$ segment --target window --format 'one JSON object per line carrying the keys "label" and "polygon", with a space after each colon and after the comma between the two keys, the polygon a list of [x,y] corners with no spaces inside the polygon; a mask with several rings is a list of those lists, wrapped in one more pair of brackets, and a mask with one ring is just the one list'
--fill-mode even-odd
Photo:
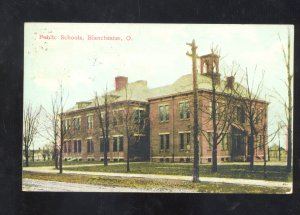
{"label": "window", "polygon": [[72,153],[72,144],[70,140],[68,143],[68,153]]}
{"label": "window", "polygon": [[93,127],[93,115],[88,115],[87,118],[87,127],[88,129],[92,129]]}
{"label": "window", "polygon": [[88,139],[87,142],[87,153],[93,153],[94,151],[94,147],[92,139]]}
{"label": "window", "polygon": [[212,103],[210,100],[207,107],[208,113],[211,117],[212,115]]}
{"label": "window", "polygon": [[134,123],[137,124],[143,124],[144,120],[144,115],[145,113],[144,112],[146,111],[142,110],[135,110],[134,115]]}
{"label": "window", "polygon": [[114,137],[113,140],[113,152],[117,152],[117,137]]}
{"label": "window", "polygon": [[117,114],[118,116],[118,124],[122,125],[123,123],[123,117],[124,111],[123,110],[119,110]]}
{"label": "window", "polygon": [[[104,152],[104,148],[105,140],[102,136],[100,139],[100,152]],[[107,146],[107,152],[109,152],[109,143]]]}
{"label": "window", "polygon": [[163,106],[159,106],[159,121],[161,122],[165,122],[169,120],[169,105],[161,105]]}
{"label": "window", "polygon": [[[103,126],[105,127],[105,113],[103,112],[101,112],[101,117]],[[100,118],[100,112],[98,115],[99,127],[102,128]]]}
{"label": "window", "polygon": [[124,140],[123,142],[123,137],[119,137],[119,151],[123,151],[123,144]]}
{"label": "window", "polygon": [[236,118],[237,122],[244,123],[245,123],[245,113],[244,108],[240,107],[236,107]]}
{"label": "window", "polygon": [[208,60],[206,60],[203,65],[203,73],[207,73],[208,71],[208,67],[209,63]]}
{"label": "window", "polygon": [[213,63],[213,72],[217,72],[217,65],[215,61]]}
{"label": "window", "polygon": [[[222,115],[222,109],[221,109],[223,105],[222,104],[222,103],[215,102],[215,116],[216,120],[220,119]],[[210,101],[208,105],[208,114],[210,115],[210,119],[214,118],[213,117],[212,108],[213,102]]]}
{"label": "window", "polygon": [[207,150],[210,151],[212,150],[213,138],[213,133],[211,132],[207,132],[208,137],[207,135],[208,139]]}
{"label": "window", "polygon": [[113,126],[116,126],[118,123],[117,114],[115,110],[113,113],[113,121],[112,122]]}
{"label": "window", "polygon": [[77,153],[77,140],[74,140],[73,145],[74,143],[74,153]]}
{"label": "window", "polygon": [[169,134],[161,134],[160,137],[160,150],[169,150],[170,146],[169,139]]}
{"label": "window", "polygon": [[190,118],[189,105],[189,103],[187,102],[181,102],[183,103],[179,103],[180,113],[180,119],[186,119]]}
{"label": "window", "polygon": [[64,132],[65,131],[66,131],[70,129],[71,125],[71,120],[69,119],[67,119],[63,121]]}
{"label": "window", "polygon": [[78,153],[81,153],[81,140],[77,140],[77,144],[78,150],[77,149]]}
{"label": "window", "polygon": [[74,126],[75,130],[80,130],[81,124],[81,118],[80,117],[76,117],[75,119],[74,117]]}
{"label": "window", "polygon": [[169,134],[166,134],[165,137],[165,148],[168,150],[170,148],[169,139]]}
{"label": "window", "polygon": [[100,138],[100,152],[104,152],[104,138]]}
{"label": "window", "polygon": [[190,145],[190,133],[186,133],[187,146],[188,145]]}
{"label": "window", "polygon": [[257,114],[255,123],[262,123],[264,111],[263,113],[263,110],[261,109],[257,111]]}
{"label": "window", "polygon": [[180,150],[184,150],[184,133],[180,133]]}
{"label": "window", "polygon": [[64,144],[63,150],[66,154],[67,152],[67,143],[65,141]]}
{"label": "window", "polygon": [[221,150],[224,150],[222,151],[228,150],[228,135],[227,134],[223,134],[221,146]]}
{"label": "window", "polygon": [[185,150],[185,145],[187,146],[186,149],[189,150],[190,150],[190,145],[191,137],[189,132],[187,133],[179,133],[180,144],[179,142],[180,151]]}
{"label": "window", "polygon": [[74,140],[73,144],[74,148],[74,153],[78,153],[76,152],[81,153],[81,140]]}
{"label": "window", "polygon": [[118,136],[120,137],[113,137],[113,152],[119,152],[123,151],[123,136]]}
{"label": "window", "polygon": [[259,136],[259,148],[260,150],[263,149],[263,138],[262,137],[264,136],[260,135]]}
{"label": "window", "polygon": [[162,135],[160,135],[160,149],[163,150],[164,150],[164,136]]}

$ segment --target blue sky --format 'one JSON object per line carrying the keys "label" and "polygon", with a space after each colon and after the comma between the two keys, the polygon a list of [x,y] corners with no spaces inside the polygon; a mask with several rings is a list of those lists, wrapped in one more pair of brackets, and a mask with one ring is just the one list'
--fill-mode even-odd
{"label": "blue sky", "polygon": [[[65,108],[69,108],[77,102],[87,100],[93,97],[95,91],[101,94],[107,85],[108,89],[114,89],[114,77],[118,75],[128,76],[129,82],[140,80],[148,80],[148,87],[157,87],[173,83],[181,76],[191,72],[191,60],[185,53],[191,49],[185,44],[194,38],[198,47],[197,51],[198,55],[209,54],[212,46],[218,46],[221,51],[221,60],[220,65],[221,73],[228,73],[233,62],[239,64],[243,70],[247,69],[251,78],[257,84],[261,79],[264,70],[264,90],[261,97],[266,97],[271,103],[269,113],[270,125],[276,124],[280,115],[284,114],[282,107],[270,95],[273,89],[279,90],[283,97],[287,97],[285,86],[283,82],[286,78],[283,55],[281,47],[287,45],[287,31],[290,26],[292,38],[292,54],[293,52],[293,26],[281,25],[203,25],[193,24],[189,25],[181,24],[105,24],[25,23],[24,52],[24,102],[30,102],[37,106],[41,105],[50,111],[51,104],[51,96],[57,91],[61,80],[68,95]],[[86,39],[87,35],[104,36],[116,36],[121,37],[123,41],[112,41],[102,40],[90,41]],[[60,35],[81,36],[86,40],[60,40]],[[57,40],[47,40],[39,39],[39,35],[52,35],[57,36]],[[36,145],[41,146],[47,142],[38,137]],[[238,73],[237,79],[241,78],[243,73]],[[281,35],[282,45],[277,35]],[[280,142],[284,143],[284,136]],[[127,40],[129,35],[132,40]],[[271,131],[273,126],[269,126]]]}

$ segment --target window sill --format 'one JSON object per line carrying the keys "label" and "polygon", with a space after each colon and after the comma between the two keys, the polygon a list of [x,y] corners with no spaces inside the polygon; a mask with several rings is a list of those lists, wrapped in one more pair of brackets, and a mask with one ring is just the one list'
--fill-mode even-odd
{"label": "window sill", "polygon": [[159,124],[164,124],[169,123],[169,119],[168,121],[159,121]]}
{"label": "window sill", "polygon": [[185,118],[181,119],[181,118],[178,120],[183,121],[189,121],[191,119],[189,118]]}

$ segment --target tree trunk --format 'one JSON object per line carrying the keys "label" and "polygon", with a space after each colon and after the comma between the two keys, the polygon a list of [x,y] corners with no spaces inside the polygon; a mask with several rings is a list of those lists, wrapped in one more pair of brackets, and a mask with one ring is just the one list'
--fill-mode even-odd
{"label": "tree trunk", "polygon": [[129,137],[127,133],[127,143],[128,141],[127,146],[127,169],[126,167],[127,172],[130,172],[130,160],[129,162],[130,156],[130,135]]}
{"label": "tree trunk", "polygon": [[279,140],[278,153],[279,153],[278,156],[280,162],[281,160],[281,151],[280,138]]}
{"label": "tree trunk", "polygon": [[290,72],[290,31],[288,34],[288,48],[287,52],[288,52],[287,66],[288,84],[288,118],[287,116],[288,125],[287,130],[288,134],[288,142],[287,161],[287,171],[290,172],[291,172],[292,168],[292,113],[293,109],[292,104],[292,82],[293,76]]}
{"label": "tree trunk", "polygon": [[105,107],[105,138],[104,142],[105,140],[104,155],[104,166],[108,166],[108,158],[107,153],[108,155],[109,138],[109,122],[108,105],[108,96],[106,92],[105,97],[105,105],[104,103]]}
{"label": "tree trunk", "polygon": [[265,139],[264,141],[263,150],[264,164],[264,179],[268,178],[267,177],[266,172],[266,165],[267,161],[266,156],[266,149],[267,145],[265,143]]}
{"label": "tree trunk", "polygon": [[25,146],[25,157],[26,163],[25,164],[27,168],[29,165],[29,155],[28,148],[29,147]]}
{"label": "tree trunk", "polygon": [[34,161],[34,142],[33,144],[33,151],[32,151],[33,153],[32,158],[33,163]]}
{"label": "tree trunk", "polygon": [[57,146],[55,146],[54,155],[55,165],[55,169],[58,169],[58,153]]}
{"label": "tree trunk", "polygon": [[63,155],[63,150],[64,138],[63,121],[62,116],[62,112],[61,110],[60,121],[60,131],[61,135],[60,140],[60,153],[59,162],[60,160],[59,165],[59,173],[62,174],[63,170],[62,166],[63,158],[62,159]]}
{"label": "tree trunk", "polygon": [[213,72],[212,75],[212,111],[211,115],[213,124],[213,142],[212,159],[212,170],[211,168],[212,173],[216,173],[217,171],[217,148],[218,142],[217,144],[218,139],[218,135],[217,118],[216,101],[216,82],[215,77]]}
{"label": "tree trunk", "polygon": [[291,168],[292,170],[291,165],[292,151],[291,147],[292,149],[291,136],[291,125],[289,121],[288,126],[288,143],[287,158],[287,172],[291,172]]}
{"label": "tree trunk", "polygon": [[249,139],[249,147],[250,161],[249,159],[250,163],[250,171],[253,171],[254,169],[254,136],[251,132]]}
{"label": "tree trunk", "polygon": [[212,173],[216,173],[217,171],[217,145],[213,144],[212,157],[212,170],[211,168]]}
{"label": "tree trunk", "polygon": [[105,136],[104,141],[104,166],[107,166],[108,165],[107,156],[107,152],[108,146],[107,141]]}
{"label": "tree trunk", "polygon": [[60,154],[59,161],[59,173],[61,174],[63,172],[62,165],[63,160],[62,157],[62,153],[63,155],[62,151],[63,153],[62,146],[64,145],[61,144]]}

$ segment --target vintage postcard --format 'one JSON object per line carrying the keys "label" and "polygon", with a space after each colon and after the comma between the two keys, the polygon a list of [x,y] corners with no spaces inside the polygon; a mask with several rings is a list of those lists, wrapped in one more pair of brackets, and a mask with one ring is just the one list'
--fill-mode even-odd
{"label": "vintage postcard", "polygon": [[111,192],[200,193],[246,193],[285,194],[292,193],[293,101],[294,25],[230,25],[192,24],[151,24],[25,23],[24,32],[24,97],[23,130],[23,191]]}

